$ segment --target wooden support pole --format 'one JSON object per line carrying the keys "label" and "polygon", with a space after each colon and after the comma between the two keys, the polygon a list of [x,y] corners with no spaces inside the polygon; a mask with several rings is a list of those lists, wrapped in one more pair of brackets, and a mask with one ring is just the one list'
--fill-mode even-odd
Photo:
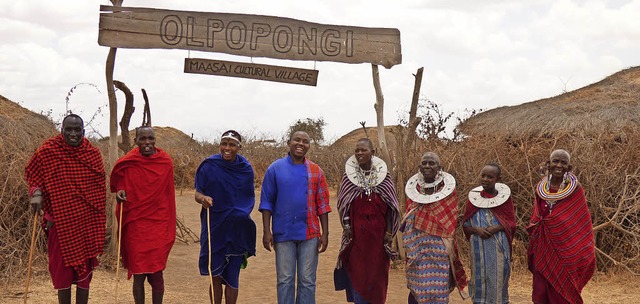
{"label": "wooden support pole", "polygon": [[[109,137],[108,162],[106,170],[108,177],[118,157],[118,153],[117,136],[118,132],[117,115],[117,102],[113,78],[114,70],[117,48],[110,48],[106,62],[105,73],[109,104]],[[111,237],[110,242],[106,251],[112,255],[116,254],[117,248],[117,225],[115,225],[115,212],[111,212],[111,214],[106,214],[112,224],[111,227]],[[111,0],[114,6],[121,6],[123,1],[124,0]],[[113,197],[106,188],[108,198]],[[107,208],[107,210],[112,210],[116,208]]]}
{"label": "wooden support pole", "polygon": [[379,73],[378,65],[372,64],[372,69],[373,83],[376,95],[376,102],[374,106],[376,113],[377,121],[378,143],[379,145],[378,150],[382,152],[381,156],[391,170],[392,173],[394,167],[392,163],[390,158],[385,136],[384,115],[383,116],[384,108],[384,99],[383,94],[381,89]]}

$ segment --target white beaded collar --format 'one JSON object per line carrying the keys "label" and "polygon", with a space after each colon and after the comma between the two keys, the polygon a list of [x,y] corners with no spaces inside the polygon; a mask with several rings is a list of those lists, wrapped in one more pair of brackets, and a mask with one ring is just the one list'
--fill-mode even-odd
{"label": "white beaded collar", "polygon": [[[442,179],[444,182],[444,187],[439,191],[432,194],[422,194],[417,188],[417,184],[423,185],[427,183],[424,180],[424,176],[419,172],[412,176],[408,181],[405,187],[405,194],[413,201],[417,203],[424,204],[429,204],[443,199],[450,195],[454,191],[456,186],[456,182],[454,177],[450,174],[441,170]],[[438,177],[435,179],[438,180]]]}
{"label": "white beaded collar", "polygon": [[495,187],[498,192],[496,196],[492,198],[488,198],[482,197],[480,193],[483,189],[483,186],[479,186],[471,190],[468,195],[469,200],[474,207],[483,208],[491,208],[499,206],[507,201],[510,196],[511,192],[509,187],[505,184],[501,183],[496,183]]}
{"label": "white beaded collar", "polygon": [[[358,174],[361,174],[363,171],[360,167],[354,154],[345,162],[345,171],[349,180],[357,186],[365,189],[367,185],[362,184],[362,179],[358,178]],[[373,171],[369,174],[376,174],[376,179],[372,186],[376,186],[383,182],[386,177],[388,171],[386,163],[380,158],[376,156],[373,156],[371,162],[372,160],[371,170]]]}

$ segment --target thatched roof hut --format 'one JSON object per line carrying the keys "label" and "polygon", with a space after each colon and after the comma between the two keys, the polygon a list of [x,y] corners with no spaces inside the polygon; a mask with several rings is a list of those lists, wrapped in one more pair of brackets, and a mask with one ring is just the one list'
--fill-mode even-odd
{"label": "thatched roof hut", "polygon": [[0,192],[0,256],[4,257],[0,261],[0,283],[22,274],[26,268],[25,263],[28,259],[30,235],[28,227],[32,217],[29,211],[28,188],[24,179],[24,169],[32,154],[45,139],[58,133],[54,125],[46,116],[32,112],[0,95],[0,182],[3,186]]}
{"label": "thatched roof hut", "polygon": [[506,106],[480,113],[461,124],[457,127],[463,134],[470,135],[513,136],[517,137],[526,136],[549,136],[558,129],[570,134],[585,136],[592,136],[605,133],[620,133],[629,127],[636,128],[640,125],[640,67],[633,67],[618,72],[598,82],[576,90],[553,97],[530,102],[515,106]]}

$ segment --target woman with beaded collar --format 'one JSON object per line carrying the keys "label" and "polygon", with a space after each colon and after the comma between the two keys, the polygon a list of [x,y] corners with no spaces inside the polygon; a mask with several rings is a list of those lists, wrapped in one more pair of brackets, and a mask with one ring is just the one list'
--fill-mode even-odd
{"label": "woman with beaded collar", "polygon": [[402,223],[401,228],[406,255],[406,265],[407,285],[410,290],[408,303],[449,303],[449,294],[456,286],[462,297],[462,291],[467,284],[464,269],[459,259],[455,234],[458,212],[458,204],[455,187],[456,182],[453,176],[441,170],[440,159],[436,153],[427,152],[422,157],[418,173],[411,177],[404,188],[407,196],[407,210]]}
{"label": "woman with beaded collar", "polygon": [[468,195],[463,220],[463,231],[470,244],[470,251],[471,277],[469,285],[469,290],[473,303],[491,303],[504,304],[509,303],[508,286],[511,270],[511,246],[516,227],[516,222],[513,203],[511,199],[509,187],[505,184],[499,183],[501,172],[500,166],[494,163],[489,163],[484,166],[480,173],[481,185],[471,190]]}
{"label": "woman with beaded collar", "polygon": [[355,154],[348,159],[345,165],[345,169],[338,193],[338,209],[343,229],[342,241],[334,276],[335,290],[345,290],[348,302],[377,304],[386,302],[386,297],[390,259],[396,255],[391,249],[391,243],[398,228],[398,207],[397,194],[384,160],[374,156],[375,150],[371,141],[367,137],[357,140]]}
{"label": "woman with beaded collar", "polygon": [[533,288],[532,297],[533,303],[584,303],[580,293],[595,271],[596,264],[594,240],[591,218],[584,191],[577,178],[571,171],[570,154],[565,150],[559,149],[552,152],[546,164],[547,173],[536,186],[535,197],[532,215],[527,229],[530,236],[527,253],[529,270],[533,273]]}

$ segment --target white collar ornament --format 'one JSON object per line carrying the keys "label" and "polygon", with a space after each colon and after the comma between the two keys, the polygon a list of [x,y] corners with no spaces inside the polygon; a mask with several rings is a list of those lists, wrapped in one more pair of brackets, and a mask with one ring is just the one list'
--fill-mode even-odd
{"label": "white collar ornament", "polygon": [[429,204],[443,199],[450,195],[455,190],[456,184],[455,178],[447,172],[441,171],[436,179],[444,182],[444,186],[441,190],[429,195],[430,194],[422,194],[418,189],[418,184],[423,189],[425,185],[435,187],[441,182],[427,183],[424,180],[424,176],[419,172],[412,176],[408,181],[405,187],[405,194],[414,202],[422,204]]}
{"label": "white collar ornament", "polygon": [[[366,171],[360,168],[360,167],[354,154],[345,162],[345,171],[349,180],[355,185],[364,189],[370,193],[371,188],[376,186],[383,182],[387,174],[387,164],[380,158],[372,155],[372,160],[371,169]],[[369,172],[368,176],[365,172]]]}
{"label": "white collar ornament", "polygon": [[496,183],[495,187],[498,193],[495,197],[490,198],[486,198],[481,196],[482,186],[479,186],[471,190],[468,195],[469,200],[473,206],[480,208],[491,208],[499,206],[506,202],[510,196],[511,192],[509,187],[505,184],[501,183]]}

